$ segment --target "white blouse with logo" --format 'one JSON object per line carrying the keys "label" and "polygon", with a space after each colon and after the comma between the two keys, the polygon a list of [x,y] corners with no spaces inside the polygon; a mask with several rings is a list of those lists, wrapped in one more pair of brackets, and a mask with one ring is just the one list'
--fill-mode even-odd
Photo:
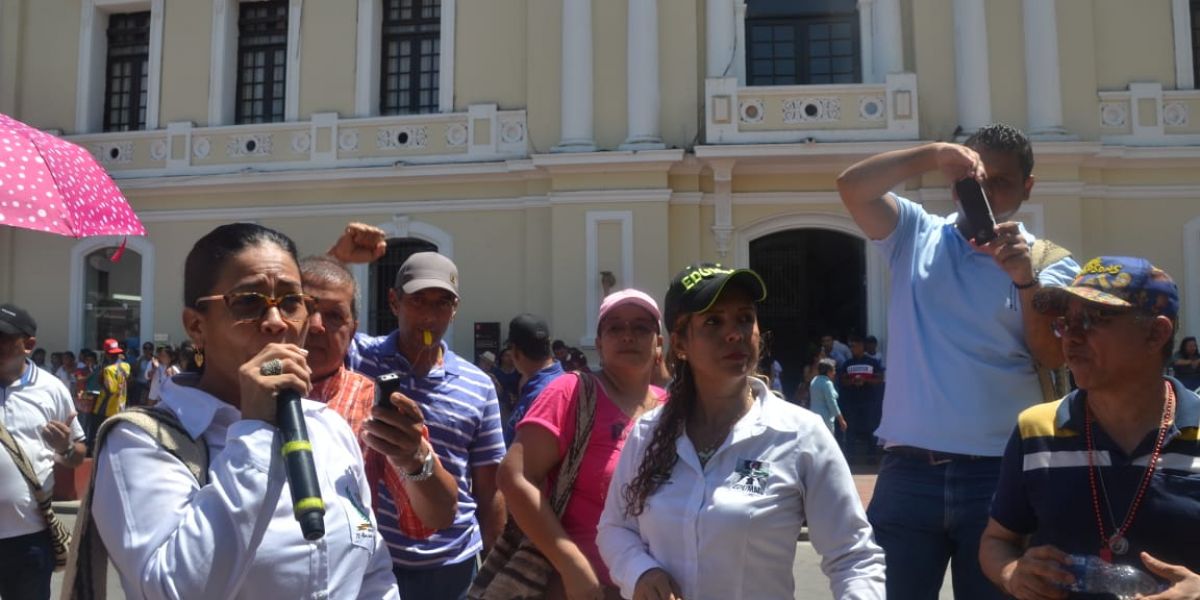
{"label": "white blouse with logo", "polygon": [[182,462],[169,455],[149,434],[123,423],[112,430],[97,460],[96,485],[92,515],[128,598],[155,600],[198,599],[308,600],[341,599],[399,599],[389,553],[376,527],[359,445],[347,423],[326,405],[304,399],[303,409],[325,510],[325,537],[311,543],[305,540],[293,515],[291,495],[280,455],[278,429],[260,420],[242,419],[238,409],[198,389],[179,384],[180,378],[169,380],[162,391],[162,406],[174,412],[193,439],[203,438],[209,449],[209,483],[201,488]]}
{"label": "white blouse with logo", "polygon": [[650,411],[631,431],[613,477],[598,529],[598,547],[624,597],[632,597],[638,577],[653,568],[662,568],[678,583],[686,600],[791,600],[794,596],[793,566],[797,539],[806,520],[814,549],[822,556],[821,568],[830,580],[833,597],[841,599],[884,599],[884,552],[876,545],[848,467],[830,431],[817,415],[774,396],[758,380],[750,379],[756,401],[703,469],[691,441],[683,434],[675,443],[679,458],[668,481],[647,499],[643,513],[635,517],[626,517],[622,490],[635,476],[662,410]]}

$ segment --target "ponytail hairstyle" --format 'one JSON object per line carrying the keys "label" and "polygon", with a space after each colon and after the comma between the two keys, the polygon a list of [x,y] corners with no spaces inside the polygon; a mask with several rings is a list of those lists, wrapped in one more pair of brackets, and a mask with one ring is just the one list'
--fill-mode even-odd
{"label": "ponytail hairstyle", "polygon": [[[635,477],[621,492],[626,505],[626,516],[637,517],[644,511],[646,501],[669,477],[678,460],[676,441],[684,433],[687,420],[694,410],[697,400],[697,389],[691,367],[687,361],[683,359],[670,347],[665,360],[674,376],[668,388],[669,395]],[[671,332],[672,347],[675,339],[686,338],[691,313],[686,313],[677,319]]]}

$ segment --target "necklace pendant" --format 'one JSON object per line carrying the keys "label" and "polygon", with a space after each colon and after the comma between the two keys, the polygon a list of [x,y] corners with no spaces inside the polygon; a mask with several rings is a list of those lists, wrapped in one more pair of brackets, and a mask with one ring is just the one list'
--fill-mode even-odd
{"label": "necklace pendant", "polygon": [[1115,555],[1123,555],[1127,553],[1129,549],[1129,541],[1120,534],[1115,534],[1109,541],[1109,546]]}

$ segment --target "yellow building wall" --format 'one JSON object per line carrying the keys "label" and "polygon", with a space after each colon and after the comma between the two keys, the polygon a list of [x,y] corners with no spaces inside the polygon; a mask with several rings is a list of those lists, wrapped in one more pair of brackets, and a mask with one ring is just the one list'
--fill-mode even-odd
{"label": "yellow building wall", "polygon": [[23,6],[20,23],[22,47],[18,53],[20,73],[18,80],[16,113],[20,119],[41,128],[52,128],[67,131],[74,131],[76,103],[75,99],[81,11],[77,2],[37,1]]}
{"label": "yellow building wall", "polygon": [[955,87],[955,56],[953,34],[954,29],[951,0],[912,0],[915,44],[915,67],[917,75],[918,101],[920,116],[920,139],[952,139],[958,121]]}
{"label": "yellow building wall", "polygon": [[199,126],[208,125],[208,105],[213,11],[212,2],[197,1],[181,2],[166,1],[164,7],[162,73],[160,95],[160,128],[172,122],[191,122]]}
{"label": "yellow building wall", "polygon": [[[455,109],[465,111],[470,104],[497,103],[502,110],[526,108],[527,89],[526,74],[532,65],[527,62],[527,5],[533,5],[537,0],[470,0],[457,2],[455,42]],[[548,52],[548,47],[535,48],[540,54]],[[544,37],[546,32],[535,32],[536,37]]]}
{"label": "yellow building wall", "polygon": [[985,10],[988,27],[988,59],[990,74],[990,93],[993,122],[1003,122],[1022,128],[1028,127],[1028,117],[1025,80],[1024,25],[1022,2],[1004,1],[985,3]]}
{"label": "yellow building wall", "polygon": [[1099,88],[1103,90],[1127,89],[1129,82],[1161,81],[1165,88],[1172,88],[1175,77],[1173,23],[1171,2],[1165,0],[1145,2],[1129,2],[1122,0],[1094,0],[1093,5],[1093,25],[1097,42],[1093,47]]}
{"label": "yellow building wall", "polygon": [[345,0],[338,2],[307,2],[303,4],[301,22],[299,119],[305,121],[315,112],[336,112],[345,117],[354,116],[357,21],[356,6]]}
{"label": "yellow building wall", "polygon": [[561,139],[561,35],[562,3],[558,0],[526,0],[525,53],[525,95],[531,153],[548,153]]}

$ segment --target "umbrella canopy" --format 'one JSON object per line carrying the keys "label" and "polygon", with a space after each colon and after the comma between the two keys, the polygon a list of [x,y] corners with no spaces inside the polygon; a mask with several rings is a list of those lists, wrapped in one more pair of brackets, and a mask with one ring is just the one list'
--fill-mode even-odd
{"label": "umbrella canopy", "polygon": [[113,235],[145,235],[146,231],[118,187],[90,153],[81,147],[0,114],[0,224],[74,237]]}

